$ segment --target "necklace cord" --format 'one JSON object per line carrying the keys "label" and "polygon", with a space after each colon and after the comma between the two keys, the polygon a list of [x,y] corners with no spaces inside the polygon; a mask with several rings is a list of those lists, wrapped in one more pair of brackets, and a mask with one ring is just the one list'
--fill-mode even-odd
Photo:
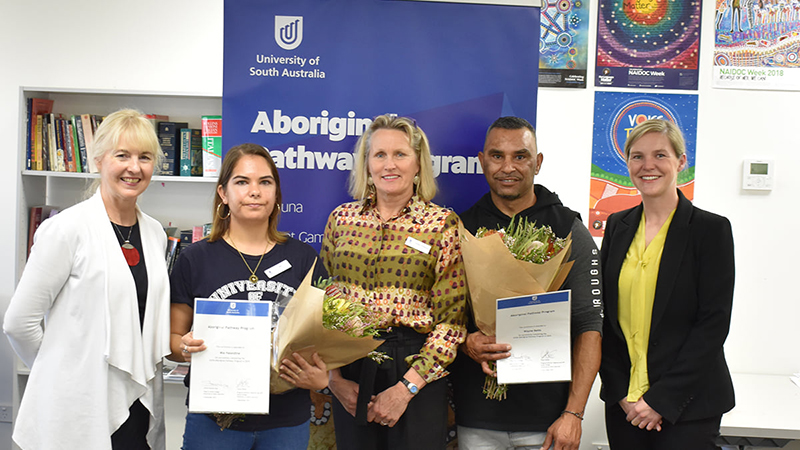
{"label": "necklace cord", "polygon": [[257,264],[254,269],[251,269],[249,265],[241,252],[238,248],[229,233],[228,238],[235,249],[242,259],[251,275],[249,279],[250,282],[255,284],[258,280],[256,273],[262,261],[268,247],[270,243],[268,240],[266,245]]}

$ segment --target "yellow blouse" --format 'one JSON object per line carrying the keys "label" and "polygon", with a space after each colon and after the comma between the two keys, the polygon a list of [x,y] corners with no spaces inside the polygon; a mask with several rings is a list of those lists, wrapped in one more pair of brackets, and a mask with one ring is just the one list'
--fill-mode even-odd
{"label": "yellow blouse", "polygon": [[628,402],[636,402],[650,387],[647,366],[647,356],[654,298],[660,262],[667,233],[675,212],[674,209],[648,246],[646,245],[645,226],[645,216],[643,212],[637,231],[629,248],[621,269],[618,284],[619,291],[618,304],[618,321],[626,339],[631,363],[630,381],[627,398]]}

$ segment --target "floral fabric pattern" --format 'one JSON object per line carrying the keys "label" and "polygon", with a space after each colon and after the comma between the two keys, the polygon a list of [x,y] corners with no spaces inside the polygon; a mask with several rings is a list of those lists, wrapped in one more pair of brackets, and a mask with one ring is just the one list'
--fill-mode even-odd
{"label": "floral fabric pattern", "polygon": [[465,338],[465,311],[467,290],[458,234],[459,217],[451,211],[414,197],[399,216],[387,221],[381,220],[372,199],[344,204],[336,208],[330,215],[323,238],[321,256],[334,282],[344,295],[367,306],[380,317],[380,327],[405,326],[429,336],[419,354],[409,356],[405,361],[429,383],[447,375],[445,368],[455,359],[458,346]]}

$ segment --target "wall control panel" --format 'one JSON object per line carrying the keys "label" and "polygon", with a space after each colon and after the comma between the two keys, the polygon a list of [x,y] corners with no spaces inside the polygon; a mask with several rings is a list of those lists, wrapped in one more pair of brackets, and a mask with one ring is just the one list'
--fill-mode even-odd
{"label": "wall control panel", "polygon": [[742,189],[747,190],[772,190],[774,185],[774,161],[770,160],[754,159],[746,159],[743,163]]}

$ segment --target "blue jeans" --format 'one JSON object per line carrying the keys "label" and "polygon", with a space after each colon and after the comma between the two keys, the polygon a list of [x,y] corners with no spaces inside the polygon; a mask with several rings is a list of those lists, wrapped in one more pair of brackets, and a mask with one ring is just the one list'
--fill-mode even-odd
{"label": "blue jeans", "polygon": [[188,413],[186,418],[186,422],[182,450],[216,450],[220,449],[233,450],[305,450],[309,442],[309,423],[305,422],[297,426],[277,428],[254,432],[230,430],[230,429],[221,430],[214,420],[203,414]]}

